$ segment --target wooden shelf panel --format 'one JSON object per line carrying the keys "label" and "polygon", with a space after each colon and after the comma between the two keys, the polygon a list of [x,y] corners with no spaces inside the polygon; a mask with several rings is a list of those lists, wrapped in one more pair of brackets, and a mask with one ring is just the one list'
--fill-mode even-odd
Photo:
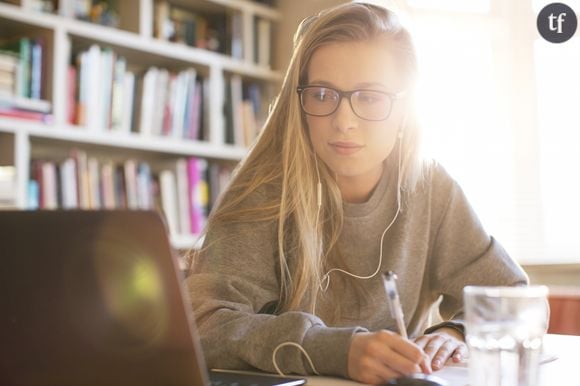
{"label": "wooden shelf panel", "polygon": [[33,141],[36,138],[52,139],[73,144],[84,144],[104,146],[112,148],[122,148],[180,156],[193,156],[232,161],[237,161],[243,158],[247,150],[238,146],[220,145],[199,141],[189,141],[163,137],[149,137],[134,133],[118,133],[110,131],[93,132],[74,126],[69,126],[62,128],[16,119],[1,119],[0,124],[0,132],[17,133],[27,133]]}

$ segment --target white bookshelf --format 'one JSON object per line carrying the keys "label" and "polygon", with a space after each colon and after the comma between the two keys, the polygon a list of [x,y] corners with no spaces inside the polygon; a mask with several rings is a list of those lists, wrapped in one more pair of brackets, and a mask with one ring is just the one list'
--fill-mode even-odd
{"label": "white bookshelf", "polygon": [[[27,9],[29,2],[22,0],[19,6],[0,2],[0,39],[15,36],[43,37],[46,41],[43,73],[44,101],[12,97],[13,105],[30,106],[34,109],[52,110],[52,119],[45,122],[0,116],[0,150],[9,149],[11,154],[0,155],[0,164],[15,166],[14,208],[27,209],[27,194],[31,162],[38,154],[49,154],[57,161],[67,156],[70,149],[80,149],[100,155],[107,154],[120,159],[126,154],[153,163],[152,168],[159,168],[155,161],[164,166],[180,158],[199,157],[213,161],[234,164],[244,156],[247,150],[245,146],[226,143],[224,110],[226,82],[234,75],[255,82],[277,88],[282,79],[280,72],[255,62],[254,22],[258,18],[267,20],[274,25],[282,19],[277,9],[245,0],[170,0],[171,5],[188,8],[194,11],[209,9],[213,12],[236,13],[241,16],[242,30],[243,57],[237,58],[203,49],[161,40],[154,37],[154,0],[129,0],[120,2],[120,27],[114,28],[74,19],[71,15],[72,0],[60,0],[61,8],[54,14],[36,12]],[[92,130],[70,123],[68,117],[68,67],[74,55],[94,44],[109,48],[132,64],[145,68],[153,66],[174,69],[194,68],[207,84],[204,115],[206,135],[205,140],[197,140],[148,135],[137,132],[116,132],[101,128]],[[171,234],[171,239],[175,247],[186,248],[195,245],[196,236],[192,234]],[[1,96],[0,106],[7,97]]]}

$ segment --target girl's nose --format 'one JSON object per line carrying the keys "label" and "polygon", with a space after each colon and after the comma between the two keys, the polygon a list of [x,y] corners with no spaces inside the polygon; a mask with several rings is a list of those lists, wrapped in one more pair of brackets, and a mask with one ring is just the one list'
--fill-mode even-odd
{"label": "girl's nose", "polygon": [[342,98],[336,111],[332,114],[333,124],[336,129],[340,131],[347,131],[355,128],[359,119],[358,118],[352,109],[351,105],[348,98]]}

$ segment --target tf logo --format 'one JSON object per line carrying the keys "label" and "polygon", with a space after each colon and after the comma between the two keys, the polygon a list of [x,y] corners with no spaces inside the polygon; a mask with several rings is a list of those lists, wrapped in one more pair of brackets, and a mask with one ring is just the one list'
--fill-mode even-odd
{"label": "tf logo", "polygon": [[575,13],[568,5],[561,3],[552,3],[545,6],[538,15],[537,20],[537,28],[541,36],[546,40],[552,43],[561,43],[570,39],[574,34],[577,28],[577,18]]}

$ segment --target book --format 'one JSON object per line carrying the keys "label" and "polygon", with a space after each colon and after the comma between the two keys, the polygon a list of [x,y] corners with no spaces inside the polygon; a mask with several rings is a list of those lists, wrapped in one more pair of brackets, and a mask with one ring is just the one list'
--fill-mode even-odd
{"label": "book", "polygon": [[253,144],[257,136],[258,132],[256,119],[253,104],[248,100],[244,100],[241,104],[242,115],[243,123],[243,142],[244,146],[249,147]]}
{"label": "book", "polygon": [[[83,20],[87,20],[89,19],[89,15],[91,10],[92,0],[71,0],[73,4],[72,15],[77,19]],[[66,1],[63,3],[67,3]]]}
{"label": "book", "polygon": [[231,88],[231,110],[232,118],[233,140],[234,145],[244,146],[243,128],[243,115],[242,108],[243,94],[243,90],[242,79],[240,75],[232,75],[230,80]]}
{"label": "book", "polygon": [[6,109],[12,109],[16,110],[32,112],[36,112],[46,114],[50,113],[52,109],[52,105],[49,101],[34,99],[19,97],[12,94],[0,94],[0,107]]}
{"label": "book", "polygon": [[191,181],[188,175],[188,167],[186,159],[181,158],[176,161],[176,175],[177,197],[178,216],[179,226],[179,233],[184,235],[191,234],[192,230],[190,218],[190,203],[189,198]]}
{"label": "book", "polygon": [[74,159],[68,156],[60,165],[60,186],[62,201],[60,206],[64,209],[74,209],[78,208],[78,196],[77,177],[76,164]]}
{"label": "book", "polygon": [[16,95],[18,96],[27,98],[30,97],[30,77],[31,69],[30,65],[31,59],[31,40],[24,37],[20,39],[19,51],[20,55],[20,59],[18,69],[18,78],[16,86]]}
{"label": "book", "polygon": [[178,76],[175,72],[170,72],[168,80],[168,88],[166,98],[166,103],[164,111],[163,124],[162,131],[162,135],[167,136],[171,136],[175,111],[175,103],[177,88]]}
{"label": "book", "polygon": [[0,71],[6,71],[11,73],[15,73],[18,65],[19,59],[19,55],[14,52],[0,49]]}
{"label": "book", "polygon": [[99,91],[97,97],[100,103],[100,112],[99,110],[96,126],[98,130],[111,129],[112,96],[115,66],[116,61],[116,54],[109,48],[101,49],[99,81]]}
{"label": "book", "polygon": [[43,12],[50,13],[54,12],[56,4],[56,0],[27,0],[27,3],[30,10],[37,12]]}
{"label": "book", "polygon": [[170,234],[175,235],[179,234],[178,206],[177,205],[177,192],[176,188],[175,173],[170,170],[162,170],[159,176],[160,192],[162,209]]}
{"label": "book", "polygon": [[174,103],[172,119],[171,133],[174,138],[183,138],[184,136],[186,107],[188,90],[188,85],[192,77],[195,78],[195,70],[191,69],[179,72],[176,81],[173,102]]}
{"label": "book", "polygon": [[75,161],[77,177],[77,184],[79,208],[84,209],[91,209],[90,188],[90,183],[88,173],[88,166],[87,155],[85,151],[77,149],[71,149],[71,158]]}
{"label": "book", "polygon": [[72,65],[68,67],[67,76],[67,122],[71,124],[77,124],[77,95],[78,91],[77,72],[77,68]]}
{"label": "book", "polygon": [[258,18],[256,22],[257,24],[256,32],[257,42],[257,47],[255,47],[256,53],[256,63],[260,66],[270,68],[271,58],[271,37],[272,33],[271,28],[271,23],[269,20],[262,18]]}
{"label": "book", "polygon": [[175,34],[174,26],[169,17],[169,11],[170,7],[168,1],[164,0],[156,0],[154,6],[155,11],[154,22],[154,36],[159,39],[167,41]]}
{"label": "book", "polygon": [[155,83],[154,95],[153,96],[154,100],[151,125],[151,135],[159,136],[163,133],[164,117],[167,111],[166,107],[169,103],[168,91],[170,78],[169,72],[166,68],[159,69]]}
{"label": "book", "polygon": [[18,63],[16,69],[15,95],[20,97],[29,98],[31,94],[30,93],[31,56],[31,40],[27,37],[21,37],[17,38],[13,38],[4,40],[0,40],[0,51],[9,51],[16,55],[18,59]]}
{"label": "book", "polygon": [[26,205],[27,209],[31,210],[35,210],[39,209],[40,203],[40,191],[39,184],[37,180],[32,179],[28,181],[27,188],[27,200]]}
{"label": "book", "polygon": [[264,93],[262,89],[263,86],[256,83],[250,83],[246,89],[246,99],[250,101],[253,107],[256,121],[257,131],[259,132],[261,128],[265,123],[269,112],[269,106],[266,102],[266,98],[262,97]]}
{"label": "book", "polygon": [[224,143],[229,144],[234,144],[234,129],[233,114],[232,91],[232,86],[230,81],[226,81],[224,84],[224,102],[223,106],[224,122]]}
{"label": "book", "polygon": [[0,96],[11,96],[14,94],[15,82],[15,78],[14,74],[12,74],[6,71],[0,70]]}
{"label": "book", "polygon": [[118,164],[114,166],[113,173],[114,187],[114,191],[116,206],[116,208],[121,209],[128,209],[127,195],[126,190],[127,189],[124,168],[124,164]]}
{"label": "book", "polygon": [[198,80],[196,80],[190,84],[191,87],[188,94],[189,99],[188,106],[188,115],[186,118],[188,130],[184,137],[189,139],[196,140],[200,138],[201,115],[202,93],[202,83]]}
{"label": "book", "polygon": [[100,47],[96,44],[92,44],[87,52],[84,63],[85,67],[81,81],[81,85],[85,91],[86,100],[84,104],[85,118],[83,123],[88,130],[95,131],[103,130],[104,125],[103,115],[103,90],[104,86],[100,75],[102,74],[102,55]]}
{"label": "book", "polygon": [[150,67],[145,73],[142,82],[142,92],[140,104],[141,105],[140,112],[139,126],[138,131],[143,135],[151,135],[153,131],[152,123],[153,121],[155,106],[155,99],[157,80],[159,72],[159,69],[155,67]]}
{"label": "book", "polygon": [[133,125],[134,111],[135,89],[135,75],[132,71],[127,71],[123,79],[123,98],[122,107],[121,122],[119,127],[119,131],[127,133],[131,131]]}
{"label": "book", "polygon": [[139,209],[138,196],[137,169],[137,164],[135,160],[129,159],[124,162],[124,178],[126,190],[126,200],[128,209]]}
{"label": "book", "polygon": [[7,204],[13,202],[16,196],[16,170],[14,166],[0,166],[0,203]]}
{"label": "book", "polygon": [[125,80],[127,63],[125,58],[117,56],[113,66],[113,74],[111,95],[110,114],[110,121],[109,128],[112,130],[118,131],[122,129],[123,121],[123,117],[125,109],[125,104],[127,101],[124,94],[126,91]]}
{"label": "book", "polygon": [[88,102],[87,100],[88,90],[87,92],[88,74],[87,62],[88,60],[88,52],[85,51],[78,54],[76,58],[77,74],[77,86],[75,91],[76,93],[76,104],[75,119],[74,123],[80,126],[84,126],[86,121],[86,107]]}
{"label": "book", "polygon": [[207,9],[196,9],[168,4],[164,1],[159,1],[156,5],[157,14],[154,22],[155,36],[161,39],[207,50],[224,53],[228,50],[226,42],[228,33],[227,23],[227,17],[224,13],[207,11]]}
{"label": "book", "polygon": [[235,11],[229,12],[229,20],[228,25],[230,29],[227,34],[230,40],[229,44],[230,48],[228,52],[232,58],[238,59],[242,60],[244,55],[243,48],[243,18],[242,13]]}
{"label": "book", "polygon": [[42,88],[43,74],[43,65],[44,47],[44,43],[42,39],[37,39],[32,42],[31,51],[30,78],[30,86],[29,97],[33,99],[42,99],[43,87]]}
{"label": "book", "polygon": [[10,108],[4,108],[0,106],[0,117],[8,118],[12,118],[36,121],[46,123],[52,123],[52,117],[50,114],[46,114],[32,111],[27,111],[18,109]]}
{"label": "book", "polygon": [[205,37],[205,32],[202,23],[204,23],[204,19],[194,11],[181,7],[177,7],[172,5],[169,9],[169,13],[168,17],[172,27],[171,29],[172,35],[170,35],[168,40],[174,42],[184,44],[195,47],[203,48],[201,42]]}
{"label": "book", "polygon": [[209,119],[208,119],[210,112],[209,104],[210,86],[210,82],[209,78],[203,78],[200,82],[202,87],[200,89],[201,93],[200,100],[201,106],[200,104],[199,125],[199,133],[196,140],[205,141],[209,141],[210,139]]}
{"label": "book", "polygon": [[95,157],[89,157],[87,164],[88,174],[89,196],[89,204],[91,209],[100,209],[102,206],[101,183],[100,167],[99,162]]}
{"label": "book", "polygon": [[208,165],[206,160],[201,158],[191,157],[188,161],[187,165],[190,184],[189,194],[190,206],[190,212],[191,232],[194,234],[200,234],[202,231],[205,225],[207,217],[209,204],[209,195],[207,179],[206,177]]}
{"label": "book", "polygon": [[41,174],[42,174],[40,190],[41,198],[41,209],[57,209],[59,205],[58,204],[58,181],[57,176],[56,167],[55,163],[47,161],[43,161],[41,165]]}
{"label": "book", "polygon": [[151,169],[148,163],[144,162],[139,162],[137,170],[137,189],[138,207],[141,209],[149,210],[154,208],[153,187],[153,180],[152,176]]}
{"label": "book", "polygon": [[135,74],[134,79],[134,94],[133,99],[132,122],[130,129],[131,132],[139,133],[141,126],[142,104],[143,94],[144,76],[146,72]]}
{"label": "book", "polygon": [[105,209],[114,209],[117,207],[116,202],[115,191],[114,170],[114,166],[112,161],[108,160],[102,164],[100,174],[101,185],[102,207]]}

